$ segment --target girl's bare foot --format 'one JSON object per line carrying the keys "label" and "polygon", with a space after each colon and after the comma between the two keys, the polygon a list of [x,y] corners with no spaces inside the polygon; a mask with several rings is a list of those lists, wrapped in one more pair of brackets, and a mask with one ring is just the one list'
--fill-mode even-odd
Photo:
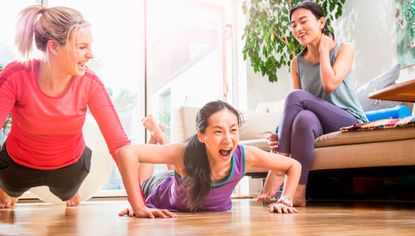
{"label": "girl's bare foot", "polygon": [[164,144],[166,143],[166,140],[164,135],[163,132],[166,128],[165,126],[158,124],[154,117],[152,115],[148,115],[150,116],[147,116],[142,119],[142,123],[145,128],[149,130],[151,134],[151,138],[155,139],[157,143]]}
{"label": "girl's bare foot", "polygon": [[10,208],[14,207],[14,206],[18,199],[13,197],[11,197],[5,192],[0,187],[0,209],[6,208]]}
{"label": "girl's bare foot", "polygon": [[[162,145],[167,144],[167,140],[163,133],[166,129],[166,126],[157,123],[157,122],[152,115],[150,115],[143,118],[142,121],[143,126],[151,132],[151,136],[148,142],[150,144],[160,144]],[[167,169],[170,170],[174,170],[176,166],[172,165],[167,165]],[[141,165],[143,169],[147,168],[145,166],[144,168],[142,163]],[[146,173],[145,176],[149,176]]]}
{"label": "girl's bare foot", "polygon": [[80,199],[79,192],[77,192],[72,198],[66,201],[66,204],[69,208],[70,207],[78,206],[80,203]]}
{"label": "girl's bare foot", "polygon": [[306,185],[298,185],[298,186],[293,198],[293,205],[296,207],[305,207],[306,205]]}

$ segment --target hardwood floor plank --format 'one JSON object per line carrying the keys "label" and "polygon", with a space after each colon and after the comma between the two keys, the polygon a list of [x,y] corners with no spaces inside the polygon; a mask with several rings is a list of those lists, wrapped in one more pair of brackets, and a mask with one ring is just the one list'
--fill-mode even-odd
{"label": "hardwood floor plank", "polygon": [[128,206],[126,200],[102,201],[88,201],[75,208],[68,208],[63,205],[54,205],[39,203],[20,203],[13,209],[6,209],[0,210],[0,235],[142,235],[146,236],[157,235],[295,235],[415,235],[415,214],[413,202],[393,203],[381,203],[365,202],[357,203],[313,202],[305,208],[299,208],[300,213],[283,215],[268,213],[267,208],[251,199],[235,199],[233,208],[230,212],[186,213],[179,213],[179,217],[174,219],[138,219],[118,216],[118,212]]}

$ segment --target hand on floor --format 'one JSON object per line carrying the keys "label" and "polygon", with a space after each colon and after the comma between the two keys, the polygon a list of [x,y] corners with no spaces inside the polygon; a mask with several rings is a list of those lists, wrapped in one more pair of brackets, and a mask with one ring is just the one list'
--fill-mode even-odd
{"label": "hand on floor", "polygon": [[298,210],[295,208],[290,206],[284,205],[286,204],[276,202],[269,205],[269,212],[272,213],[278,213],[282,214],[293,213],[298,213]]}
{"label": "hand on floor", "polygon": [[119,213],[119,216],[125,216],[141,218],[175,218],[178,216],[177,215],[165,209],[150,209],[145,207],[137,214],[133,213],[135,212],[130,208],[129,210],[128,208],[124,210]]}

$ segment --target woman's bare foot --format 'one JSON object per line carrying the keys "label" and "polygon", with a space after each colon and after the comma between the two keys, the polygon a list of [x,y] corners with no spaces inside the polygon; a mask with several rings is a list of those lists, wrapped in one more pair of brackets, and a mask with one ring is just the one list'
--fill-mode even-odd
{"label": "woman's bare foot", "polygon": [[66,201],[66,205],[69,207],[74,207],[79,205],[80,203],[80,196],[78,191],[72,198]]}
{"label": "woman's bare foot", "polygon": [[296,207],[305,207],[306,205],[306,185],[298,185],[298,186],[293,198],[293,205]]}
{"label": "woman's bare foot", "polygon": [[150,116],[147,116],[142,119],[142,123],[145,128],[149,130],[151,134],[151,138],[155,139],[158,142],[156,143],[164,144],[166,143],[166,139],[163,133],[163,131],[167,128],[163,125],[158,124],[154,117],[152,115],[148,115]]}
{"label": "woman's bare foot", "polygon": [[0,187],[0,209],[6,208],[10,208],[14,207],[15,203],[19,200],[17,198],[11,197],[5,192]]}
{"label": "woman's bare foot", "polygon": [[279,175],[271,171],[269,171],[267,177],[265,181],[263,190],[262,191],[256,200],[262,202],[272,200],[281,186],[284,181],[285,175]]}

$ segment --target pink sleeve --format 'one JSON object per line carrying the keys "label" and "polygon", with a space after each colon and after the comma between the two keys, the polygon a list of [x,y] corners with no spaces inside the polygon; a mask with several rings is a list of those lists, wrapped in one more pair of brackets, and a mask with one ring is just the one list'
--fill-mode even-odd
{"label": "pink sleeve", "polygon": [[89,108],[97,123],[103,135],[109,149],[110,153],[115,161],[115,154],[116,150],[131,143],[127,136],[123,128],[115,109],[109,96],[107,91],[101,81],[95,79],[92,86],[91,90],[91,94],[89,102]]}

